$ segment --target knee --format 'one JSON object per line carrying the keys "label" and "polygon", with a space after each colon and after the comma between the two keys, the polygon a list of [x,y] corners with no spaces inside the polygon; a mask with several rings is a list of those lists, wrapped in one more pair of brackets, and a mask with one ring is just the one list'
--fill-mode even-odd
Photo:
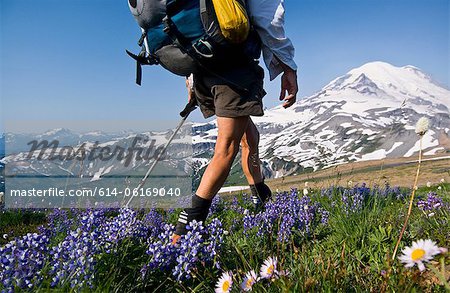
{"label": "knee", "polygon": [[225,142],[220,144],[216,144],[215,150],[214,153],[214,158],[219,159],[227,160],[230,161],[234,160],[234,159],[237,154],[239,150],[239,144],[235,142],[231,141],[230,141]]}

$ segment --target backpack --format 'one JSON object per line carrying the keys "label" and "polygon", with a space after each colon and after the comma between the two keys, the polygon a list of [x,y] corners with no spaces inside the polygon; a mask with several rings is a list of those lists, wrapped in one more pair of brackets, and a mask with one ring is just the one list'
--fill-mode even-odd
{"label": "backpack", "polygon": [[[180,76],[185,76],[202,71],[220,77],[220,69],[225,67],[252,61],[259,58],[261,53],[261,45],[258,35],[252,28],[244,0],[128,0],[129,8],[142,30],[142,34],[138,43],[142,50],[137,56],[127,50],[128,55],[135,59],[137,64],[136,75],[136,84],[141,85],[142,70],[140,65],[160,65],[169,71]],[[239,85],[231,84],[238,88]]]}

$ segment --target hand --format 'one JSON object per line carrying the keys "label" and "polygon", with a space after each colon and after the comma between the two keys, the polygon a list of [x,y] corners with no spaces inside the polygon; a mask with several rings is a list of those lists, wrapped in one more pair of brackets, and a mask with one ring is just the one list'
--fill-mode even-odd
{"label": "hand", "polygon": [[[284,100],[283,107],[287,108],[293,105],[296,101],[296,96],[298,92],[297,75],[296,71],[284,64],[282,64],[284,71],[284,72],[281,78],[281,86],[280,101]],[[286,95],[287,92],[287,97]]]}
{"label": "hand", "polygon": [[194,88],[194,81],[193,74],[192,74],[188,77],[186,77],[186,86],[188,93],[188,102],[189,104],[195,95]]}
{"label": "hand", "polygon": [[195,94],[194,92],[193,81],[192,74],[190,77],[186,78],[186,86],[188,93],[188,103],[190,103],[193,98]]}

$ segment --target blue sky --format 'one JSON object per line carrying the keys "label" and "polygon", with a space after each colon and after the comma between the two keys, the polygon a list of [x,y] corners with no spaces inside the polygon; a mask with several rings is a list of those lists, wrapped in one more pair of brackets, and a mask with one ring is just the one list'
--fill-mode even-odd
{"label": "blue sky", "polygon": [[[185,104],[185,91],[183,78],[172,75],[158,67],[148,67],[144,68],[143,87],[134,85],[135,64],[125,53],[125,48],[138,52],[136,43],[140,33],[125,0],[74,0],[68,1],[46,0],[1,0],[1,117],[3,121],[14,119],[47,120],[51,119],[88,120],[134,120],[177,119],[178,112]],[[400,66],[411,64],[420,68],[448,87],[450,58],[449,41],[449,0],[433,0],[286,0],[286,29],[296,48],[296,61],[299,66],[300,97],[308,96],[336,77],[367,62],[381,60]],[[266,84],[267,95],[264,101],[269,108],[278,104],[279,80]],[[195,121],[203,121],[198,111],[193,117]]]}

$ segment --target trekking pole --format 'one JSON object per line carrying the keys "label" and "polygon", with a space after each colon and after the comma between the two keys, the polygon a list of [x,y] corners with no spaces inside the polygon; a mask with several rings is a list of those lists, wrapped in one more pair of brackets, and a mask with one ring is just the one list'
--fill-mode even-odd
{"label": "trekking pole", "polygon": [[181,128],[191,112],[196,109],[197,102],[194,96],[180,113],[180,115],[182,118],[178,125],[163,148],[158,154],[155,160],[149,168],[146,173],[137,186],[133,191],[130,198],[124,208],[128,208],[130,204],[134,197],[134,190],[138,190],[144,186],[149,176],[155,167],[158,162],[166,151],[168,147],[178,132]]}

